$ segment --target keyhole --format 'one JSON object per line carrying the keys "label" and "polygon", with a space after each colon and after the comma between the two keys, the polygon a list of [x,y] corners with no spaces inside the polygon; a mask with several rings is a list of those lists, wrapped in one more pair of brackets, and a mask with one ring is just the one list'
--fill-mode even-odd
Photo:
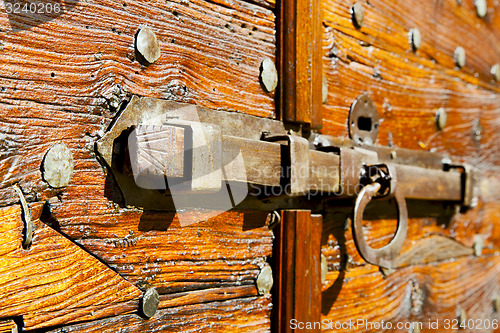
{"label": "keyhole", "polygon": [[359,117],[358,119],[357,126],[360,130],[367,131],[371,131],[372,129],[372,119],[367,117]]}

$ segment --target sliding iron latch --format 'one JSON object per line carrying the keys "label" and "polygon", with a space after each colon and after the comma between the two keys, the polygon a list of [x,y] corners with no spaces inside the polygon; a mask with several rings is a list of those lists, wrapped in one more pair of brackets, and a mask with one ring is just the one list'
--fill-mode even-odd
{"label": "sliding iron latch", "polygon": [[[341,140],[323,136],[321,146],[316,146],[302,136],[288,132],[282,122],[241,114],[210,110],[197,106],[150,98],[133,97],[126,108],[103,137],[97,142],[97,149],[121,189],[126,205],[152,210],[168,210],[193,207],[200,208],[206,202],[213,209],[227,210],[237,205],[255,188],[272,188],[271,195],[280,197],[327,196],[355,199],[354,212],[354,238],[359,251],[367,262],[388,268],[401,248],[406,235],[407,223],[406,199],[447,201],[461,206],[465,209],[475,204],[472,167],[462,164],[454,164],[438,154],[372,145],[378,130],[378,118],[370,118],[369,100],[361,98],[353,108],[349,123],[356,127],[352,140]],[[361,226],[364,209],[372,198],[379,199],[395,198],[399,215],[397,235],[386,247],[376,250],[369,247],[364,239]],[[223,190],[227,195],[217,197]]]}

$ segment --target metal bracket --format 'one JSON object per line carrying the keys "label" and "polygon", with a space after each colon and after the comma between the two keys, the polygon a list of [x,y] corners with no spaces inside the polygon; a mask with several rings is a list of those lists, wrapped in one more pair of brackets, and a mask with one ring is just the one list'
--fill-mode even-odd
{"label": "metal bracket", "polygon": [[379,116],[374,102],[370,99],[368,95],[364,94],[356,99],[351,106],[348,120],[349,134],[350,138],[359,144],[365,144],[370,145],[374,144],[377,138],[380,124],[379,121]]}

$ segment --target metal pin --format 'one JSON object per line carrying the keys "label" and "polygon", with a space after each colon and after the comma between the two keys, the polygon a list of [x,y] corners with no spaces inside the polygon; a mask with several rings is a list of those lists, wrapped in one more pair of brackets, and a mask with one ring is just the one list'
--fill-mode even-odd
{"label": "metal pin", "polygon": [[495,294],[493,298],[493,308],[496,313],[498,313],[500,310],[500,298],[498,294],[499,293],[495,293]]}
{"label": "metal pin", "polygon": [[158,308],[159,304],[159,295],[156,289],[154,288],[149,288],[144,294],[142,298],[141,305],[141,311],[143,315],[147,318],[151,318],[156,312]]}
{"label": "metal pin", "polygon": [[495,81],[500,81],[500,64],[496,63],[498,64],[494,64],[491,69],[491,73]]}
{"label": "metal pin", "polygon": [[18,195],[20,200],[23,216],[24,228],[23,233],[24,235],[22,245],[25,250],[32,244],[32,240],[35,228],[35,227],[32,221],[31,213],[29,207],[20,187],[16,184],[14,188]]}
{"label": "metal pin", "polygon": [[141,28],[136,37],[136,49],[141,56],[150,64],[154,63],[160,56],[160,47],[158,41],[154,32],[148,27],[143,27],[145,28]]}
{"label": "metal pin", "polygon": [[278,74],[276,69],[275,64],[270,58],[265,58],[262,62],[260,68],[260,80],[263,87],[265,91],[269,93],[274,91],[276,89],[278,82]]}
{"label": "metal pin", "polygon": [[475,0],[474,4],[475,4],[477,15],[478,17],[483,18],[486,16],[487,12],[487,5],[486,0]]}
{"label": "metal pin", "polygon": [[364,20],[364,9],[361,3],[355,2],[357,3],[354,3],[351,9],[352,18],[353,22],[356,28],[360,28],[363,26]]}
{"label": "metal pin", "polygon": [[481,256],[484,246],[483,240],[481,236],[479,235],[475,235],[474,238],[474,242],[473,247],[475,256],[479,257],[480,256]]}
{"label": "metal pin", "polygon": [[442,129],[446,126],[447,120],[447,114],[445,109],[441,107],[437,110],[435,120],[436,118],[436,125],[439,131],[440,130],[444,130]]}
{"label": "metal pin", "polygon": [[257,279],[256,283],[258,291],[260,295],[264,295],[269,293],[273,285],[273,281],[272,270],[269,264],[265,263],[258,276]]}
{"label": "metal pin", "polygon": [[322,82],[322,103],[326,103],[328,96],[328,81],[325,75],[323,73]]}
{"label": "metal pin", "polygon": [[461,47],[457,47],[455,50],[454,54],[454,58],[456,65],[460,68],[464,67],[466,62],[466,57],[465,50]]}
{"label": "metal pin", "polygon": [[326,279],[328,271],[328,264],[327,259],[322,253],[321,256],[321,283],[323,283],[327,280]]}
{"label": "metal pin", "polygon": [[467,316],[466,311],[459,306],[458,311],[458,318],[457,318],[459,323],[459,327],[463,327],[465,323],[467,320]]}
{"label": "metal pin", "polygon": [[44,180],[53,188],[60,188],[68,185],[72,176],[74,167],[72,154],[68,147],[63,143],[59,143],[54,145],[49,149],[44,158],[42,164],[42,175]]}
{"label": "metal pin", "polygon": [[409,40],[413,50],[415,52],[419,50],[421,46],[421,36],[420,31],[416,28],[411,28],[409,32]]}

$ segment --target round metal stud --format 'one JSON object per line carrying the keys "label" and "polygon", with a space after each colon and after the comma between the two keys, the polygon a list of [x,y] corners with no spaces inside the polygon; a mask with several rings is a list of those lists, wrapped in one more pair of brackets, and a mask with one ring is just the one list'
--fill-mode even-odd
{"label": "round metal stud", "polygon": [[491,69],[491,73],[495,81],[500,81],[500,64],[496,63],[498,64],[494,64]]}
{"label": "round metal stud", "polygon": [[159,295],[156,289],[154,288],[149,288],[144,294],[142,298],[141,305],[141,310],[143,315],[147,318],[151,318],[156,312],[158,308],[159,304]]}
{"label": "round metal stud", "polygon": [[353,22],[356,28],[360,28],[363,26],[364,20],[364,9],[361,3],[355,2],[357,3],[354,3],[351,9],[352,18]]}
{"label": "round metal stud", "polygon": [[265,91],[269,93],[274,91],[276,89],[278,82],[278,73],[274,62],[269,58],[265,58],[262,62],[260,68],[260,80],[263,87]]}
{"label": "round metal stud", "polygon": [[136,49],[139,54],[146,60],[148,64],[151,64],[158,60],[160,56],[160,47],[158,41],[154,32],[148,27],[143,27],[138,33],[136,37]]}
{"label": "round metal stud", "polygon": [[421,35],[419,29],[415,28],[411,28],[409,32],[409,37],[410,43],[414,52],[418,51],[420,49],[421,45]]}
{"label": "round metal stud", "polygon": [[59,143],[52,146],[46,154],[42,163],[42,172],[44,180],[53,188],[59,188],[67,186],[69,183],[74,169],[73,158],[71,152],[67,146],[63,143]]}
{"label": "round metal stud", "polygon": [[268,294],[270,291],[273,285],[273,281],[272,270],[269,264],[265,263],[264,267],[261,270],[257,278],[256,284],[257,286],[258,291],[260,295]]}
{"label": "round metal stud", "polygon": [[461,47],[457,47],[455,50],[454,54],[454,58],[456,65],[460,68],[464,67],[466,62],[466,57],[465,50]]}
{"label": "round metal stud", "polygon": [[475,0],[474,4],[475,4],[477,16],[481,18],[483,18],[486,16],[487,12],[487,5],[486,0]]}
{"label": "round metal stud", "polygon": [[438,109],[436,113],[436,125],[438,129],[439,130],[443,130],[446,125],[447,121],[447,114],[445,109],[441,107],[441,108]]}

